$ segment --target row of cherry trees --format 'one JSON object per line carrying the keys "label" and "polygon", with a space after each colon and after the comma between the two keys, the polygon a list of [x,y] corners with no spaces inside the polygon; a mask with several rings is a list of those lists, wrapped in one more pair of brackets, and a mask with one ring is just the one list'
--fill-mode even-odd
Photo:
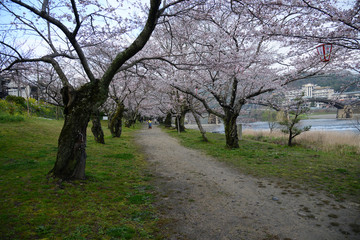
{"label": "row of cherry trees", "polygon": [[[126,114],[130,125],[138,116],[176,116],[179,131],[183,130],[183,121],[186,113],[191,112],[196,116],[205,112],[220,117],[225,124],[226,144],[229,148],[239,148],[236,121],[245,103],[259,100],[268,101],[273,93],[285,91],[287,83],[332,70],[345,69],[359,70],[358,54],[353,53],[359,51],[359,1],[343,9],[339,1],[305,0],[282,1],[220,0],[174,0],[170,1],[150,0],[148,5],[135,1],[136,5],[124,12],[124,8],[129,8],[120,0],[118,5],[105,1],[31,1],[5,0],[0,3],[0,12],[9,16],[11,22],[2,25],[1,54],[1,73],[5,74],[14,70],[21,71],[32,69],[35,74],[41,69],[43,77],[36,79],[51,92],[53,100],[64,106],[65,122],[60,136],[56,163],[51,172],[54,176],[64,179],[85,179],[86,147],[86,128],[91,115],[95,126],[99,108],[109,113],[110,118],[109,125],[113,136],[121,136],[122,118]],[[334,47],[331,63],[321,63],[313,48],[320,43],[332,43]],[[101,131],[94,129],[94,135],[101,137]]]}
{"label": "row of cherry trees", "polygon": [[[2,15],[8,15],[10,23],[2,25],[4,34],[1,41],[5,59],[1,71],[13,70],[24,63],[44,62],[52,66],[62,84],[61,92],[64,108],[65,122],[59,137],[57,158],[54,167],[50,172],[54,176],[63,179],[85,179],[86,151],[86,129],[91,115],[107,100],[110,86],[115,76],[128,64],[130,59],[142,49],[148,41],[160,18],[166,20],[167,14],[171,15],[177,13],[172,11],[173,5],[181,5],[183,9],[190,8],[201,2],[197,2],[194,4],[180,0],[161,3],[161,0],[150,0],[148,5],[143,7],[144,13],[136,15],[128,14],[129,17],[123,17],[123,1],[117,1],[117,7],[105,1],[77,1],[73,0],[65,1],[33,1],[7,0],[0,3]],[[92,57],[90,49],[110,42],[115,42],[115,52],[111,53],[112,59],[104,64],[102,71],[97,68],[92,68]],[[36,47],[25,45],[20,41],[27,38]],[[129,37],[133,32],[136,37]]]}
{"label": "row of cherry trees", "polygon": [[[272,93],[285,91],[287,84],[297,80],[339,69],[358,69],[357,54],[352,55],[354,51],[359,49],[358,29],[355,24],[359,16],[356,7],[341,12],[328,1],[326,3],[318,1],[292,1],[290,5],[287,1],[208,1],[206,5],[188,12],[184,17],[174,18],[158,27],[154,34],[154,38],[151,44],[153,51],[159,53],[157,62],[162,61],[162,65],[158,63],[159,81],[162,87],[168,85],[174,88],[169,90],[174,92],[175,100],[179,99],[179,92],[183,99],[191,98],[201,103],[204,109],[210,114],[220,117],[224,123],[226,139],[226,146],[230,148],[239,148],[236,125],[236,121],[244,104],[250,101],[254,104],[260,97],[262,102],[272,100]],[[320,42],[332,43],[337,45],[331,63],[322,63],[314,49]],[[190,109],[189,101],[182,101],[177,112],[180,117]],[[179,105],[177,100],[172,106]]]}

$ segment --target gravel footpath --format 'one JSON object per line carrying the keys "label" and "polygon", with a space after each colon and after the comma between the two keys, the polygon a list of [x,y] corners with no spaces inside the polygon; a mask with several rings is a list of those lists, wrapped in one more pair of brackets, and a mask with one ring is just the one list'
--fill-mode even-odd
{"label": "gravel footpath", "polygon": [[183,147],[173,138],[154,126],[153,129],[143,129],[138,133],[137,141],[146,156],[155,179],[153,183],[158,193],[156,205],[161,210],[162,228],[168,239],[215,240],[229,239],[233,240],[282,239],[293,240],[297,239],[301,240],[360,239],[360,205],[350,202],[337,202],[332,198],[321,193],[309,190],[299,185],[286,182],[261,179],[242,174],[238,171],[200,152]]}

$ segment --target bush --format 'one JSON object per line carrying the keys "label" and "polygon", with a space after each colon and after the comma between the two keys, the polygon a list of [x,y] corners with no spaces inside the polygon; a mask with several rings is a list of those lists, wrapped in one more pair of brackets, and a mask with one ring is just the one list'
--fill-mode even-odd
{"label": "bush", "polygon": [[0,123],[11,122],[20,122],[25,120],[25,118],[24,117],[20,115],[16,115],[2,114],[0,112]]}
{"label": "bush", "polygon": [[1,112],[12,115],[19,115],[23,114],[23,113],[25,109],[24,107],[12,101],[2,100],[0,98],[0,112]]}
{"label": "bush", "polygon": [[[6,97],[6,100],[1,100],[0,98],[0,113],[2,112],[3,114],[8,115],[27,115],[27,100],[21,97],[11,96],[10,95]],[[35,116],[47,118],[56,118],[56,110],[57,112],[56,106],[39,101],[37,101],[32,98],[28,99],[30,115]]]}
{"label": "bush", "polygon": [[9,95],[4,99],[9,102],[13,102],[18,105],[23,107],[26,108],[26,102],[25,98],[11,95]]}

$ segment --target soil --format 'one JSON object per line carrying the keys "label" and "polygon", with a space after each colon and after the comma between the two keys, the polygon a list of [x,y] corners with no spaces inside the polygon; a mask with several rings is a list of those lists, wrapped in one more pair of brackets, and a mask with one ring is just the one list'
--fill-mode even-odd
{"label": "soil", "polygon": [[155,204],[161,213],[162,224],[161,228],[167,239],[181,240],[190,239],[207,240],[274,239],[301,240],[360,239],[360,205],[353,202],[339,202],[323,193],[317,192],[300,185],[280,180],[261,179],[246,175],[228,165],[208,156],[201,152],[183,147],[173,138],[154,125],[153,129],[142,129],[139,133],[137,138],[149,163],[151,171],[154,176],[154,185],[158,194]]}

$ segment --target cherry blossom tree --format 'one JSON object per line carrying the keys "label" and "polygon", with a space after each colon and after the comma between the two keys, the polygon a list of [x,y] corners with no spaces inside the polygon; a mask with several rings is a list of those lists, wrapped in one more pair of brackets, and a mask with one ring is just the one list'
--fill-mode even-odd
{"label": "cherry blossom tree", "polygon": [[[328,65],[321,63],[314,53],[307,54],[302,51],[301,45],[294,46],[294,52],[282,51],[281,43],[279,39],[263,33],[264,29],[261,21],[244,7],[240,13],[239,7],[235,13],[228,1],[211,1],[200,10],[195,11],[180,19],[175,19],[167,25],[156,31],[163,30],[163,38],[167,38],[160,47],[171,56],[167,58],[170,62],[169,67],[171,85],[178,90],[191,96],[200,101],[209,113],[219,117],[223,120],[225,128],[226,144],[228,148],[239,148],[236,122],[242,108],[249,100],[253,100],[258,96],[280,88],[293,81],[313,75]],[[296,49],[297,56],[293,57]]]}
{"label": "cherry blossom tree", "polygon": [[308,126],[300,127],[299,124],[304,114],[308,113],[310,109],[308,107],[304,106],[304,101],[301,96],[295,99],[295,103],[291,105],[288,105],[287,108],[283,108],[283,111],[286,112],[286,116],[284,116],[283,120],[279,122],[280,126],[282,127],[281,130],[283,133],[288,134],[288,146],[292,146],[293,144],[292,140],[297,136],[304,132],[311,130],[311,126]]}
{"label": "cherry blossom tree", "polygon": [[127,96],[126,94],[124,95],[116,96],[116,94],[112,94],[114,95],[111,95],[111,100],[113,100],[115,104],[115,110],[111,113],[109,115],[109,123],[108,125],[111,133],[113,137],[120,137],[122,132],[123,119],[125,110],[125,106],[124,101]]}
{"label": "cherry blossom tree", "polygon": [[[356,0],[343,1],[341,0],[328,0],[330,1],[315,0],[273,1],[268,1],[232,0],[232,10],[237,13],[245,8],[256,18],[262,23],[264,34],[281,39],[282,41],[290,44],[295,43],[301,43],[303,47],[303,51],[311,51],[318,45],[324,43],[333,45],[333,56],[337,58],[337,62],[333,64],[332,69],[335,72],[349,70],[353,74],[355,73],[360,74],[359,60],[360,40],[360,14],[359,10],[360,6],[360,2]],[[357,84],[360,87],[360,81],[354,81],[351,85]],[[276,18],[271,13],[276,12]],[[344,86],[345,89],[349,86]]]}
{"label": "cherry blossom tree", "polygon": [[[143,106],[140,110],[140,114],[148,119],[155,118],[160,120],[161,123],[163,118],[164,120],[163,125],[169,129],[172,125],[172,120],[173,116],[176,116],[176,110],[178,107],[174,93],[174,89],[167,83],[163,81],[164,79],[160,77],[157,73],[153,72],[152,74],[153,78],[150,82],[151,87],[151,91],[148,91],[146,99],[144,101]],[[156,72],[158,72],[160,68],[157,68]]]}
{"label": "cherry blossom tree", "polygon": [[51,104],[58,106],[63,107],[62,99],[60,91],[62,86],[61,87],[61,82],[58,76],[54,70],[54,69],[46,65],[37,62],[36,67],[36,81],[32,82],[40,89],[41,95],[38,97]]}
{"label": "cherry blossom tree", "polygon": [[313,43],[315,41],[321,43],[329,43],[349,49],[360,50],[359,37],[360,26],[359,19],[360,15],[359,10],[360,6],[360,2],[355,0],[346,1],[338,0],[331,0],[327,1],[317,0],[295,0],[290,2],[285,0],[271,1],[259,0],[261,1],[241,0],[231,0],[232,8],[234,12],[239,14],[245,9],[249,12],[262,23],[264,27],[263,32],[269,35],[275,36],[279,36],[283,39],[286,38],[291,41],[295,41],[303,40],[304,43]]}
{"label": "cherry blossom tree", "polygon": [[158,116],[159,119],[164,119],[163,123],[166,128],[172,128],[172,120],[173,116],[176,116],[176,111],[177,107],[173,93],[174,93],[174,89],[170,87],[170,85],[166,83],[159,81],[154,86],[155,91],[150,94],[150,98],[146,100],[148,101],[148,107],[143,110],[147,111],[142,115],[146,115],[150,114],[152,116]]}
{"label": "cherry blossom tree", "polygon": [[209,141],[206,135],[206,132],[201,123],[200,117],[201,117],[202,112],[201,103],[197,101],[196,100],[195,98],[190,95],[188,95],[187,98],[187,102],[190,110],[194,118],[200,132],[202,136],[204,142],[208,142]]}
{"label": "cherry blossom tree", "polygon": [[[112,6],[101,1],[78,1],[73,0],[65,1],[31,1],[7,0],[0,3],[0,11],[8,15],[13,21],[6,26],[7,36],[2,39],[1,44],[11,51],[11,58],[1,67],[1,71],[10,70],[18,64],[25,62],[44,62],[50,64],[58,75],[62,83],[62,88],[61,92],[64,106],[65,122],[59,137],[57,158],[54,168],[49,172],[55,177],[63,179],[85,179],[86,147],[86,129],[91,113],[106,101],[110,84],[123,65],[143,48],[148,41],[160,17],[165,16],[166,10],[183,1],[180,0],[166,2],[161,6],[161,0],[150,0],[145,14],[134,17],[123,18],[119,10],[124,2],[120,1],[119,6]],[[137,34],[126,47],[119,45],[115,57],[102,74],[96,76],[90,66],[89,59],[84,50],[88,47],[108,41],[121,41],[125,38],[124,34],[130,31]],[[27,44],[18,49],[13,43],[18,44],[15,40],[17,36],[38,36],[35,39],[28,37],[28,42],[32,41],[38,51],[27,56],[22,53],[28,51]],[[66,65],[78,71],[76,75],[67,75],[65,69]],[[74,79],[84,77],[81,81]],[[168,10],[170,15],[174,12]]]}

